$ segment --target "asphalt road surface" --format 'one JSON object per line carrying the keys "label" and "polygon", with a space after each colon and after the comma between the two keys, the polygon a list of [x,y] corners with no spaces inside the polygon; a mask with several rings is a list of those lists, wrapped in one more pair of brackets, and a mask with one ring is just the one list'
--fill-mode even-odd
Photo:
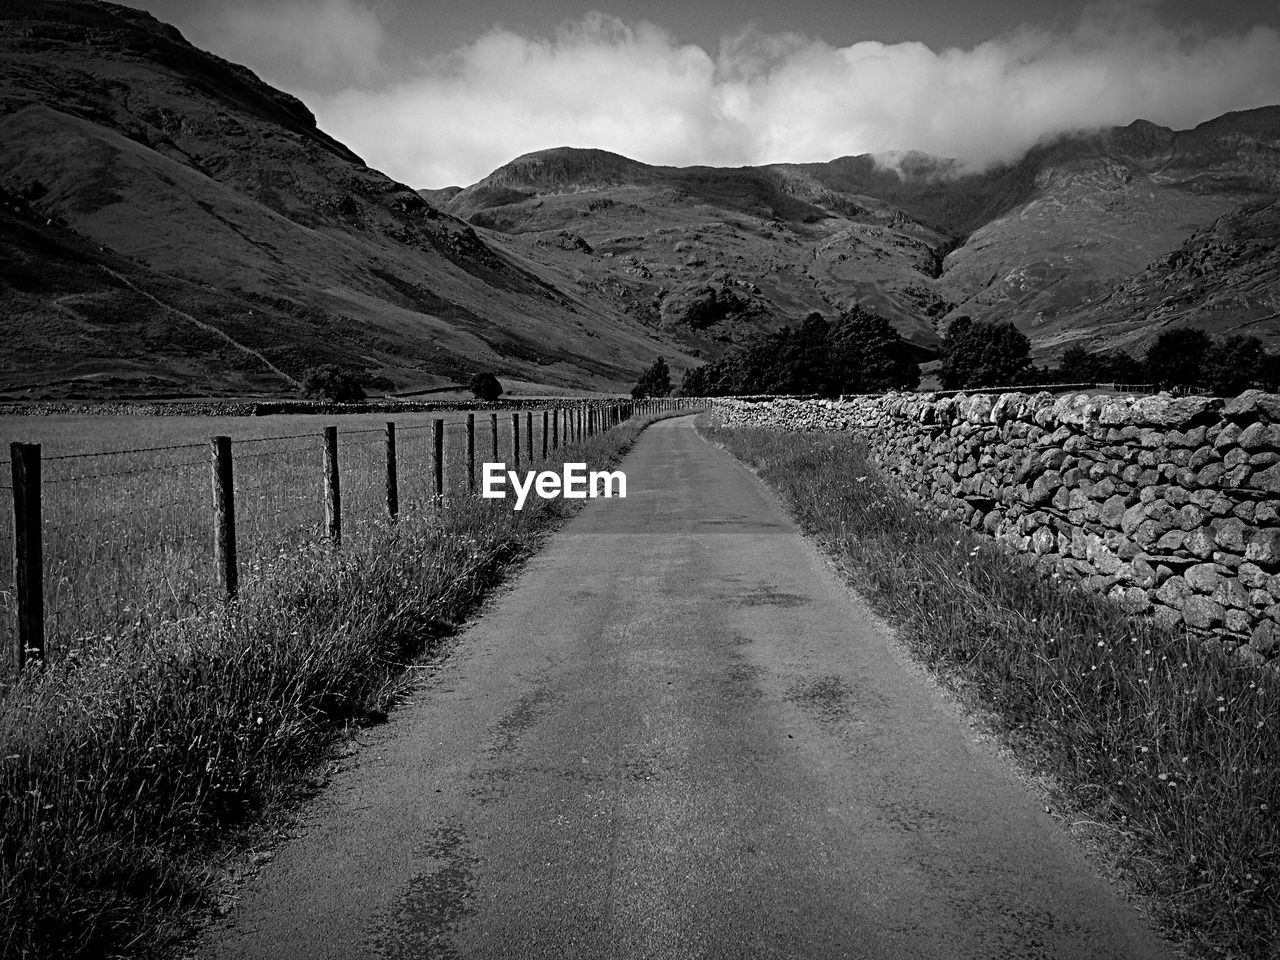
{"label": "asphalt road surface", "polygon": [[901,664],[886,630],[831,572],[749,471],[695,434],[689,417],[648,429],[626,460],[627,500],[591,500],[466,631],[440,669],[361,747],[355,762],[304,813],[303,831],[245,888],[241,902],[200,944],[208,958],[940,958],[1103,960],[1171,956],[1135,911],[1095,875],[1057,823],[927,681]]}

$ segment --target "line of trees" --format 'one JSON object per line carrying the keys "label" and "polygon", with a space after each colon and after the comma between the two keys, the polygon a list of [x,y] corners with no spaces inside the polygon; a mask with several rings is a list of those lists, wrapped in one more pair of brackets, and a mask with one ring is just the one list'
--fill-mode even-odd
{"label": "line of trees", "polygon": [[962,316],[952,322],[945,337],[939,376],[943,389],[1086,382],[1153,383],[1168,388],[1198,388],[1229,396],[1253,387],[1274,391],[1280,386],[1280,355],[1269,353],[1257,337],[1234,335],[1216,340],[1200,330],[1181,328],[1162,332],[1140,359],[1120,350],[1093,352],[1079,344],[1066,349],[1057,366],[1033,366],[1030,357],[1030,341],[1010,323],[974,321]]}
{"label": "line of trees", "polygon": [[831,397],[846,393],[860,393],[894,389],[913,389],[919,384],[919,368],[912,349],[883,317],[862,307],[854,307],[831,322],[813,312],[797,327],[786,326],[773,333],[764,334],[716,360],[686,371],[679,392],[685,396],[717,396],[763,394],[815,394]]}

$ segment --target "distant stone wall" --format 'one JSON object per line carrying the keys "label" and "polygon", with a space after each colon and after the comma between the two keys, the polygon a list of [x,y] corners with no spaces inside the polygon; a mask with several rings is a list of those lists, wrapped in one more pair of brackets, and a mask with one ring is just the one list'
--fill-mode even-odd
{"label": "distant stone wall", "polygon": [[712,413],[726,424],[801,430],[857,431],[866,438],[872,458],[912,496],[939,506],[960,521],[1034,556],[1039,567],[1113,598],[1131,612],[1221,638],[1239,655],[1253,662],[1280,658],[1280,396],[1252,391],[1230,401],[1202,397],[1015,394],[936,397],[926,394],[895,394],[839,400],[717,400]]}

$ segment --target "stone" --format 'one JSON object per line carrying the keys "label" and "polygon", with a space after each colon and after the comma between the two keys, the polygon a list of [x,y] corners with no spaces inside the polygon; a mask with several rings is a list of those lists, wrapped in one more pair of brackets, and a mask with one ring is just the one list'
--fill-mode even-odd
{"label": "stone", "polygon": [[1211,594],[1211,598],[1226,608],[1248,609],[1251,605],[1249,592],[1240,584],[1239,580],[1228,575],[1217,585]]}
{"label": "stone", "polygon": [[1232,511],[1233,515],[1246,523],[1253,523],[1256,517],[1257,504],[1252,501],[1244,501],[1235,505]]}
{"label": "stone", "polygon": [[1227,419],[1240,420],[1254,419],[1259,413],[1274,423],[1280,421],[1280,395],[1270,394],[1257,390],[1248,390],[1229,400],[1222,409],[1223,417]]}
{"label": "stone", "polygon": [[1264,621],[1255,625],[1250,637],[1249,645],[1259,653],[1265,655],[1273,652],[1280,648],[1280,625],[1273,621]]}
{"label": "stone", "polygon": [[1145,590],[1153,588],[1157,583],[1156,572],[1144,556],[1136,556],[1129,563],[1130,574],[1134,585]]}
{"label": "stone", "polygon": [[1221,430],[1213,442],[1215,449],[1221,450],[1229,448],[1234,446],[1241,432],[1241,427],[1235,423],[1231,423]]}
{"label": "stone", "polygon": [[1191,566],[1184,572],[1184,580],[1191,589],[1203,593],[1212,593],[1222,580],[1225,569],[1214,563],[1203,563]]}
{"label": "stone", "polygon": [[1265,590],[1270,580],[1270,576],[1254,563],[1246,561],[1240,565],[1237,572],[1241,585],[1250,590]]}
{"label": "stone", "polygon": [[1130,586],[1117,591],[1113,590],[1113,598],[1117,600],[1123,610],[1130,615],[1138,615],[1147,613],[1151,607],[1151,602],[1146,590],[1135,586]]}
{"label": "stone", "polygon": [[1264,566],[1274,566],[1280,564],[1280,529],[1270,528],[1256,531],[1250,536],[1245,553],[1245,559]]}
{"label": "stone", "polygon": [[1243,553],[1250,531],[1248,527],[1239,519],[1216,520],[1211,526],[1213,534],[1213,542],[1220,548],[1234,552]]}
{"label": "stone", "polygon": [[[1251,485],[1255,488],[1280,497],[1280,463],[1258,473],[1254,473],[1251,478]],[[1240,466],[1239,470],[1249,469]]]}
{"label": "stone", "polygon": [[1164,605],[1156,605],[1152,614],[1153,619],[1157,627],[1163,630],[1174,630],[1182,624],[1182,616],[1180,610]]}
{"label": "stone", "polygon": [[1210,463],[1196,472],[1194,483],[1198,486],[1204,488],[1215,487],[1221,483],[1228,470],[1222,463]]}
{"label": "stone", "polygon": [[1048,471],[1036,479],[1030,489],[1030,495],[1026,502],[1032,505],[1036,505],[1049,502],[1057,490],[1061,488],[1061,474],[1056,471]]}
{"label": "stone", "polygon": [[1259,421],[1246,427],[1239,436],[1237,442],[1240,447],[1251,452],[1262,450],[1274,450],[1280,447],[1280,424],[1264,424]]}
{"label": "stone", "polygon": [[1172,607],[1181,608],[1184,602],[1193,595],[1191,589],[1183,577],[1174,575],[1168,578],[1155,592],[1155,596],[1163,603]]}
{"label": "stone", "polygon": [[1207,511],[1200,507],[1191,504],[1187,504],[1179,509],[1179,524],[1184,531],[1190,531],[1203,525],[1208,518]]}
{"label": "stone", "polygon": [[1126,535],[1130,535],[1135,531],[1145,518],[1145,510],[1143,504],[1139,503],[1125,509],[1120,521],[1120,528]]}
{"label": "stone", "polygon": [[1031,535],[1030,545],[1032,552],[1039,556],[1051,552],[1056,545],[1056,536],[1048,527],[1042,526]]}
{"label": "stone", "polygon": [[1186,600],[1182,607],[1182,617],[1189,627],[1199,629],[1210,629],[1222,623],[1225,612],[1221,605],[1209,598],[1201,596],[1192,596]]}
{"label": "stone", "polygon": [[1208,558],[1213,551],[1214,543],[1209,531],[1205,528],[1201,528],[1188,533],[1183,540],[1182,549],[1197,558]]}
{"label": "stone", "polygon": [[1247,452],[1237,447],[1234,447],[1227,452],[1222,461],[1225,467],[1231,469],[1243,464],[1251,462],[1251,457]]}

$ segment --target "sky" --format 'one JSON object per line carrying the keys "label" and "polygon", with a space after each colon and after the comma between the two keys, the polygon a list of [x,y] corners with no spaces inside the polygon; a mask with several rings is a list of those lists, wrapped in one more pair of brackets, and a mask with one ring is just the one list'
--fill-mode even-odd
{"label": "sky", "polygon": [[559,146],[596,147],[654,164],[727,166],[829,160],[840,156],[913,150],[956,158],[972,169],[1015,160],[1044,137],[1146,119],[1182,130],[1232,110],[1280,104],[1280,4],[1272,0],[968,0],[760,0],[611,2],[479,0],[131,0],[180,29],[190,42],[252,68],[266,81],[303,99],[322,127],[380,170],[416,188],[471,184],[522,153]]}

